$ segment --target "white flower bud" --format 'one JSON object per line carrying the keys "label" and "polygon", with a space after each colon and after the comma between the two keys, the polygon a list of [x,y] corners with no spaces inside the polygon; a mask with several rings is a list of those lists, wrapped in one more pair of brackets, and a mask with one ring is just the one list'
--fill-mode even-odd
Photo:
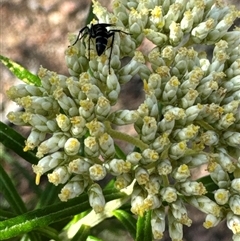
{"label": "white flower bud", "polygon": [[220,188],[228,188],[228,187],[230,184],[230,180],[229,176],[226,171],[224,171],[220,165],[216,163],[215,164],[211,164],[208,168],[208,171],[210,171],[210,175],[213,180],[219,187]]}
{"label": "white flower bud", "polygon": [[97,101],[100,96],[102,96],[102,93],[99,88],[95,85],[89,83],[87,84],[83,84],[85,85],[81,86],[81,91],[82,89],[83,93],[85,93],[88,99],[93,101],[93,102]]}
{"label": "white flower bud", "polygon": [[[232,212],[228,212],[227,215],[227,225],[229,229],[234,233],[232,234],[240,234],[240,219],[239,215],[236,215]],[[236,240],[234,239],[232,240],[237,241],[237,238]]]}
{"label": "white flower bud", "polygon": [[124,188],[125,188],[131,184],[132,180],[132,178],[130,174],[126,173],[123,174],[116,177],[116,182],[115,180],[114,187],[119,190],[120,190]]}
{"label": "white flower bud", "polygon": [[147,148],[149,149],[145,149],[142,153],[142,158],[140,162],[144,164],[147,164],[156,162],[159,158],[159,157],[158,153],[154,150]]}
{"label": "white flower bud", "polygon": [[144,199],[144,203],[143,201],[146,211],[149,210],[151,210],[159,208],[162,203],[161,202],[158,196],[159,195],[154,195],[150,194]]}
{"label": "white flower bud", "polygon": [[94,113],[94,102],[93,104],[92,100],[86,99],[88,100],[81,100],[80,103],[79,112],[80,116],[82,116],[85,120],[89,121],[93,120],[95,116]]}
{"label": "white flower bud", "polygon": [[208,21],[202,22],[191,31],[191,35],[193,36],[193,40],[197,43],[199,43],[204,39],[205,39],[209,32],[213,29],[214,25],[214,19],[213,19],[209,18],[211,19],[206,20]]}
{"label": "white flower bud", "polygon": [[101,187],[96,183],[92,185],[91,185],[88,190],[89,200],[90,205],[96,213],[99,213],[103,211],[105,206],[105,199],[103,194],[102,191]]}
{"label": "white flower bud", "polygon": [[223,135],[224,141],[226,141],[228,145],[239,148],[240,138],[240,133],[238,132],[226,131]]}
{"label": "white flower bud", "polygon": [[65,202],[70,199],[74,198],[78,196],[82,193],[83,193],[85,189],[88,184],[88,181],[83,177],[79,175],[80,176],[75,176],[61,189],[61,193],[58,195],[60,200],[63,202]]}
{"label": "white flower bud", "polygon": [[71,173],[69,172],[67,167],[65,166],[60,166],[58,167],[51,173],[47,175],[48,177],[49,182],[55,184],[53,185],[58,186],[59,184],[63,184],[67,182],[69,179],[71,175]]}
{"label": "white flower bud", "polygon": [[180,183],[177,186],[179,192],[186,196],[199,195],[199,196],[203,195],[207,193],[207,191],[203,183],[194,181],[186,181],[182,183]]}
{"label": "white flower bud", "polygon": [[124,171],[124,167],[125,163],[124,160],[120,159],[117,159],[116,158],[112,159],[109,163],[108,162],[105,166],[112,175],[117,175],[115,176],[121,175]]}
{"label": "white flower bud", "polygon": [[172,21],[169,27],[170,32],[169,39],[170,43],[174,46],[178,45],[181,41],[183,36],[183,33],[179,23],[177,23],[173,21]]}
{"label": "white flower bud", "polygon": [[98,137],[104,133],[105,129],[105,128],[104,124],[100,122],[95,119],[90,122],[86,124],[86,126],[89,130],[91,136]]}
{"label": "white flower bud", "polygon": [[137,165],[141,159],[142,157],[143,156],[139,153],[137,152],[133,152],[129,154],[126,156],[126,161],[127,161],[133,164],[133,165]]}
{"label": "white flower bud", "polygon": [[204,132],[201,136],[201,139],[204,144],[208,146],[210,146],[217,145],[219,141],[219,139],[218,134],[214,131],[209,130],[209,131]]}
{"label": "white flower bud", "polygon": [[192,30],[193,22],[193,16],[191,10],[188,10],[184,12],[184,16],[181,21],[180,26],[183,31],[188,33],[189,32]]}
{"label": "white flower bud", "polygon": [[162,33],[158,32],[157,32],[153,30],[148,28],[149,29],[144,29],[144,31],[143,31],[146,37],[147,38],[152,42],[155,44],[159,46],[160,45],[161,45],[166,42],[168,37],[166,37],[168,36]]}
{"label": "white flower bud", "polygon": [[155,137],[157,130],[157,123],[155,119],[155,118],[149,116],[145,116],[143,119],[143,124],[141,132],[142,132],[141,139],[146,143],[151,143],[155,138]]}
{"label": "white flower bud", "polygon": [[139,117],[139,115],[137,111],[135,110],[120,110],[113,112],[109,117],[109,118],[113,124],[122,125],[132,124],[132,123],[136,122]]}
{"label": "white flower bud", "polygon": [[172,146],[171,146],[169,151],[169,155],[172,159],[176,160],[183,156],[186,152],[188,148],[187,147],[186,141],[180,141],[182,142],[172,144]]}
{"label": "white flower bud", "polygon": [[151,175],[148,182],[145,185],[146,191],[147,189],[148,194],[153,195],[158,194],[160,189],[160,185],[162,181],[160,177],[157,175]]}
{"label": "white flower bud", "polygon": [[188,140],[194,138],[198,133],[199,128],[200,130],[200,126],[197,126],[192,124],[182,129],[177,129],[173,134],[176,139],[176,140],[181,141]]}
{"label": "white flower bud", "polygon": [[46,133],[42,132],[40,132],[40,131],[33,128],[30,133],[26,141],[25,142],[25,146],[23,150],[25,151],[32,150],[36,147],[45,139],[46,135]]}
{"label": "white flower bud", "polygon": [[89,173],[91,180],[98,181],[104,179],[107,173],[107,172],[106,168],[102,165],[98,164],[96,164],[92,165],[89,169]]}
{"label": "white flower bud", "polygon": [[71,127],[70,123],[70,119],[65,115],[64,114],[60,114],[56,116],[56,120],[59,127],[63,132],[68,131]]}
{"label": "white flower bud", "polygon": [[139,185],[141,185],[146,184],[149,180],[149,174],[147,170],[141,167],[137,167],[139,168],[136,168],[135,173],[135,177]]}
{"label": "white flower bud", "polygon": [[48,171],[56,167],[62,163],[66,158],[66,155],[62,152],[56,152],[50,155],[46,156],[40,160],[39,161],[37,165],[33,165],[32,167],[35,174],[36,172],[36,182],[37,186],[39,184],[41,175],[42,175]]}
{"label": "white flower bud", "polygon": [[172,241],[173,240],[182,240],[183,236],[183,225],[177,220],[175,218],[169,210],[168,218],[169,222],[169,235]]}
{"label": "white flower bud", "polygon": [[96,137],[92,137],[91,136],[87,137],[84,141],[84,149],[86,156],[94,158],[94,157],[98,157],[100,153],[99,150],[99,146],[97,142]]}
{"label": "white flower bud", "polygon": [[220,217],[222,215],[221,210],[221,208],[213,201],[207,197],[205,196],[191,196],[193,197],[186,198],[189,203],[198,209],[205,213],[215,215],[213,216]]}
{"label": "white flower bud", "polygon": [[160,176],[163,175],[167,175],[171,173],[172,171],[172,166],[169,160],[167,159],[165,159],[158,163],[157,168],[158,173]]}
{"label": "white flower bud", "polygon": [[163,134],[155,139],[151,146],[156,152],[161,153],[168,144],[169,146],[170,141],[168,137],[169,135],[167,133],[163,133]]}
{"label": "white flower bud", "polygon": [[43,157],[45,154],[49,153],[53,153],[64,147],[65,143],[68,139],[68,135],[65,134],[61,132],[56,132],[58,133],[54,133],[53,136],[48,139],[40,144],[38,147],[38,150],[36,156],[39,158]]}
{"label": "white flower bud", "polygon": [[54,91],[53,95],[54,97],[58,102],[58,103],[63,110],[65,114],[68,114],[70,116],[74,116],[78,115],[78,108],[74,100],[70,97],[65,94],[62,88],[58,88]]}
{"label": "white flower bud", "polygon": [[74,137],[79,138],[86,134],[87,130],[86,126],[85,128],[86,120],[81,116],[75,116],[71,118],[70,119],[71,123],[71,127],[70,131],[73,136]]}
{"label": "white flower bud", "polygon": [[181,165],[173,171],[173,177],[178,181],[183,182],[191,175],[190,172],[190,171],[187,165],[186,164],[182,164],[184,165]]}
{"label": "white flower bud", "polygon": [[231,209],[235,215],[240,215],[240,196],[238,195],[234,195],[230,197],[229,200],[229,205]]}
{"label": "white flower bud", "polygon": [[229,190],[225,189],[219,189],[214,193],[214,197],[216,201],[219,205],[224,205],[228,202],[229,198]]}
{"label": "white flower bud", "polygon": [[115,154],[115,150],[114,141],[110,135],[106,133],[102,134],[99,138],[99,144],[100,152],[103,157],[107,159],[108,158],[112,158]]}
{"label": "white flower bud", "polygon": [[107,116],[109,115],[111,108],[109,100],[103,96],[100,96],[98,99],[97,103],[94,108],[95,108],[95,112],[96,116],[99,121],[106,119]]}
{"label": "white flower bud", "polygon": [[117,101],[120,91],[121,87],[120,89],[120,84],[119,84],[117,76],[115,74],[111,74],[107,76],[106,85],[107,85],[106,94],[107,95],[106,97],[111,103],[112,106]]}
{"label": "white flower bud", "polygon": [[166,216],[165,212],[164,207],[161,207],[152,211],[151,222],[152,232],[155,239],[161,239],[163,237],[163,233],[165,230],[165,222]]}
{"label": "white flower bud", "polygon": [[220,222],[221,220],[222,222],[222,219],[215,216],[211,214],[208,214],[205,219],[205,223],[204,221],[203,226],[207,229],[217,226]]}
{"label": "white flower bud", "polygon": [[25,125],[25,122],[22,118],[22,117],[24,113],[25,112],[9,112],[7,115],[8,120],[12,123],[16,125],[22,126]]}
{"label": "white flower bud", "polygon": [[169,203],[175,202],[177,199],[177,190],[175,188],[171,187],[165,187],[161,189],[160,193],[163,201],[165,201]]}
{"label": "white flower bud", "polygon": [[79,159],[75,159],[70,162],[69,161],[68,167],[70,172],[77,174],[84,174],[88,173],[90,167],[92,163],[89,159],[85,158],[77,158]]}
{"label": "white flower bud", "polygon": [[184,203],[181,199],[179,199],[174,202],[170,204],[170,209],[171,213],[179,223],[183,224],[189,227],[191,226],[192,222],[192,221],[187,215],[187,211],[186,207]]}
{"label": "white flower bud", "polygon": [[80,142],[75,138],[69,138],[66,142],[64,146],[64,149],[67,155],[72,156],[76,155],[76,153],[77,155],[80,149]]}
{"label": "white flower bud", "polygon": [[229,173],[233,173],[235,171],[236,167],[233,162],[233,160],[232,160],[224,149],[219,148],[218,158],[217,156],[217,158],[219,163],[223,169]]}

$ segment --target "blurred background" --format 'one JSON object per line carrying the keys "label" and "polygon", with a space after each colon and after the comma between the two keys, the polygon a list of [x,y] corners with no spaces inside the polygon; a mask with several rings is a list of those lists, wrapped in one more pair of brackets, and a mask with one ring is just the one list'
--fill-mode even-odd
{"label": "blurred background", "polygon": [[[64,53],[69,44],[68,39],[68,33],[77,33],[80,29],[86,25],[86,20],[88,16],[91,2],[90,0],[53,0],[49,1],[45,0],[0,0],[0,54],[5,56],[13,60],[32,72],[36,74],[40,65],[50,70],[61,74],[68,75],[68,71],[65,64]],[[224,221],[217,227],[207,231],[202,225],[205,216],[189,206],[189,215],[193,222],[191,228],[184,228],[184,241],[227,241],[231,240],[231,234]],[[19,182],[16,185],[22,197],[26,203],[30,203],[34,196],[28,182],[21,175],[17,166],[20,165],[28,170],[33,177],[31,166],[13,153],[9,153],[0,143],[0,162],[11,176]],[[0,120],[10,125],[6,118],[6,113],[19,108],[12,102],[8,101],[5,94],[7,89],[11,86],[21,82],[14,77],[1,63],[0,65]],[[142,83],[141,79],[135,78],[123,87],[120,100],[118,104],[118,108],[124,108],[133,109],[137,107],[143,98]],[[95,230],[100,230],[98,236],[106,240],[131,240],[127,234],[118,227],[118,223],[105,221],[104,228],[100,227]],[[111,1],[107,0],[99,0],[103,5],[111,11]],[[26,137],[28,133],[28,128],[16,128]],[[240,0],[225,1],[239,6],[239,10]],[[170,241],[167,231],[163,241]],[[0,192],[0,205],[4,200]],[[129,127],[128,133],[131,133],[133,127]],[[12,163],[17,161],[18,165],[12,165]]]}

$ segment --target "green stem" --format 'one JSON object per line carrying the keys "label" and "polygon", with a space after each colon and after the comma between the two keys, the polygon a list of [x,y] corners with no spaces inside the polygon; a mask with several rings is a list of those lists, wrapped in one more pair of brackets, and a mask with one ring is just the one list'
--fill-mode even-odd
{"label": "green stem", "polygon": [[135,146],[136,146],[142,150],[149,148],[147,147],[149,146],[141,141],[141,140],[126,134],[112,129],[112,128],[109,121],[105,121],[104,124],[106,128],[106,131],[112,138],[125,141],[126,142],[133,144]]}
{"label": "green stem", "polygon": [[163,186],[166,187],[170,186],[169,185],[169,180],[167,176],[168,175],[162,175],[163,182]]}

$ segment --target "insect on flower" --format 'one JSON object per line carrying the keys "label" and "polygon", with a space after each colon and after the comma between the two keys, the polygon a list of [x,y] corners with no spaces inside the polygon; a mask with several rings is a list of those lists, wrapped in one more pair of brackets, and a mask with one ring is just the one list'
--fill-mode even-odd
{"label": "insect on flower", "polygon": [[96,51],[99,57],[100,56],[101,56],[106,49],[108,43],[108,39],[111,38],[110,49],[111,47],[109,58],[109,75],[110,73],[110,63],[111,59],[112,51],[115,35],[116,32],[121,32],[129,35],[130,34],[121,30],[115,29],[113,29],[107,30],[107,27],[114,26],[113,24],[101,23],[97,23],[99,24],[91,24],[90,29],[87,25],[80,30],[76,39],[72,46],[76,44],[77,42],[88,35],[89,35],[88,44],[88,55],[90,60],[90,41],[91,39],[95,39]]}

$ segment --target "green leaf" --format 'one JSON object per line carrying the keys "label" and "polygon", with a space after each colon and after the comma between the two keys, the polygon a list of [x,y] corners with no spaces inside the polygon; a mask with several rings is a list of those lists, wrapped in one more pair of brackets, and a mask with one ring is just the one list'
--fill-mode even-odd
{"label": "green leaf", "polygon": [[[10,219],[0,222],[0,241],[2,237],[4,239],[15,237],[22,234],[44,227],[50,224],[58,222],[77,214],[89,210],[90,207],[87,194],[82,194],[81,196],[70,200],[67,202],[63,202],[32,211],[26,213]],[[112,191],[108,190],[107,193],[109,194],[104,194],[106,201],[117,199],[126,196],[125,194],[120,192],[113,189]]]}
{"label": "green leaf", "polygon": [[136,241],[148,241],[152,240],[151,220],[151,211],[149,211],[144,213],[143,217],[138,216],[137,226],[137,230]]}
{"label": "green leaf", "polygon": [[133,216],[133,215],[123,210],[116,210],[114,211],[113,212],[114,216],[119,220],[130,234],[134,239],[135,241],[136,233],[136,225],[137,221]]}
{"label": "green leaf", "polygon": [[84,211],[90,208],[87,195],[84,194],[79,197],[68,201],[68,202],[60,203],[43,208],[28,212],[22,215],[0,222],[0,240],[15,237],[22,234],[32,231],[32,230],[42,228],[52,223],[57,222]]}
{"label": "green leaf", "polygon": [[86,20],[86,24],[90,24],[91,22],[94,18],[95,17],[93,13],[93,4],[92,1],[89,9],[89,12]]}
{"label": "green leaf", "polygon": [[214,190],[215,192],[218,188],[219,189],[218,185],[213,181],[210,175],[209,175],[202,177],[196,180],[199,182],[203,183],[203,184],[207,191],[207,194],[204,195],[206,196],[212,200],[215,201],[214,196]]}
{"label": "green leaf", "polygon": [[115,145],[114,143],[117,158],[119,158],[125,160],[126,159],[126,155],[125,154],[119,146],[115,143]]}
{"label": "green leaf", "polygon": [[33,74],[23,67],[15,62],[4,56],[0,55],[0,59],[3,64],[18,78],[24,82],[28,84],[32,84],[37,86],[41,86],[41,81],[39,77],[38,76]]}
{"label": "green leaf", "polygon": [[87,236],[89,237],[85,240],[88,241],[103,241],[103,240],[93,236]]}
{"label": "green leaf", "polygon": [[53,204],[61,201],[58,198],[58,194],[60,193],[62,186],[60,185],[56,187],[51,183],[47,183],[44,190],[39,198],[38,203],[36,207],[37,208],[39,208]]}
{"label": "green leaf", "polygon": [[4,146],[12,150],[20,156],[27,161],[32,164],[36,164],[38,163],[38,159],[33,152],[29,151],[28,152],[24,152],[23,149],[25,146],[24,142],[25,140],[26,139],[13,129],[2,122],[0,122],[0,142],[3,143]]}
{"label": "green leaf", "polygon": [[43,236],[48,237],[48,240],[60,241],[63,240],[58,237],[59,232],[53,228],[49,227],[43,227],[45,228],[40,228],[36,230],[37,232],[38,233],[42,235]]}
{"label": "green leaf", "polygon": [[86,241],[86,240],[90,233],[90,227],[86,225],[81,225],[81,226],[77,233],[71,240],[72,241]]}
{"label": "green leaf", "polygon": [[[29,190],[31,190],[39,197],[43,196],[42,195],[42,191],[35,183],[35,177],[33,176],[33,172],[29,171],[29,169],[21,162],[19,162],[19,159],[15,157],[12,153],[5,149],[3,145],[1,145],[0,147],[2,146],[2,157],[11,168],[14,171],[12,175],[17,178],[18,181],[21,174],[21,178],[26,179],[28,183]],[[35,202],[35,199],[31,199],[31,201]],[[15,174],[16,172],[17,176],[15,176]],[[53,204],[53,203],[54,202],[50,203]]]}
{"label": "green leaf", "polygon": [[7,174],[3,168],[1,164],[0,167],[0,184],[1,182],[0,188],[1,194],[2,192],[5,198],[8,202],[11,207],[11,208],[15,213],[16,214],[21,214],[27,211],[27,210],[24,203],[18,193],[13,184],[11,179]]}

